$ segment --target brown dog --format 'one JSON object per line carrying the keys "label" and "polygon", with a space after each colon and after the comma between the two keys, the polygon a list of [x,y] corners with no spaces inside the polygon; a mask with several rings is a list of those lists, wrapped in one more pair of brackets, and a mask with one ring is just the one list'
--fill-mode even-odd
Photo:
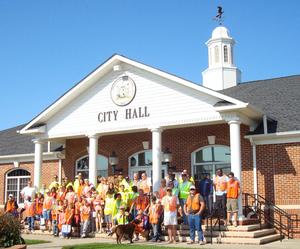
{"label": "brown dog", "polygon": [[135,224],[133,223],[128,223],[130,224],[122,225],[118,225],[115,227],[113,227],[112,232],[109,234],[110,236],[116,233],[116,238],[117,244],[121,244],[123,237],[130,240],[130,243],[133,243],[132,238],[133,240],[133,236],[135,229]]}

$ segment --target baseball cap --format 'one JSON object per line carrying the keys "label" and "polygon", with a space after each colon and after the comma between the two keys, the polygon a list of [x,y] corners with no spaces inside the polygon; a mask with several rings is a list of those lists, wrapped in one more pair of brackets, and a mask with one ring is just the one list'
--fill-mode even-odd
{"label": "baseball cap", "polygon": [[9,194],[9,197],[13,197],[13,194]]}
{"label": "baseball cap", "polygon": [[190,188],[190,190],[195,189],[196,189],[194,185],[191,185]]}

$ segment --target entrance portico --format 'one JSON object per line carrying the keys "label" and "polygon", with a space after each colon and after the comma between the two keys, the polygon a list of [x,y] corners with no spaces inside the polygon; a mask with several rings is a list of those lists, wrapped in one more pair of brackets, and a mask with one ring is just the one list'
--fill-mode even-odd
{"label": "entrance portico", "polygon": [[[261,114],[245,103],[192,83],[120,56],[115,55],[68,92],[22,129],[20,133],[27,133],[34,134],[44,141],[50,141],[62,140],[66,141],[66,158],[63,166],[65,173],[74,175],[75,170],[71,173],[69,167],[75,164],[75,160],[87,154],[86,147],[88,147],[89,163],[89,179],[91,183],[96,184],[98,155],[109,156],[112,151],[116,151],[121,160],[118,166],[124,170],[128,168],[129,156],[142,150],[142,141],[151,141],[152,153],[152,171],[153,191],[158,190],[161,178],[162,160],[162,148],[170,148],[174,156],[174,161],[172,162],[178,171],[185,169],[191,170],[191,153],[196,149],[207,145],[207,136],[212,135],[216,136],[216,144],[230,145],[232,171],[240,181],[242,167],[241,158],[241,125],[248,127],[254,124]],[[41,157],[41,145],[38,141],[35,146],[35,185],[40,187]],[[146,138],[136,139],[137,134],[145,134]],[[180,132],[189,134],[181,137]],[[189,132],[196,130],[197,135]],[[219,131],[213,127],[222,127]],[[80,141],[79,145],[71,141]],[[225,106],[218,104],[226,102]]]}

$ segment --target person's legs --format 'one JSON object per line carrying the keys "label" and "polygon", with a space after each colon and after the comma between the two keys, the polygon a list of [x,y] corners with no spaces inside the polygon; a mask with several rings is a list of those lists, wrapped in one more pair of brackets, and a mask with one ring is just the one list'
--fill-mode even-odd
{"label": "person's legs", "polygon": [[182,210],[183,222],[184,225],[187,225],[188,223],[187,217],[186,216],[183,210],[184,210],[184,206],[186,202],[186,199],[180,199],[179,202],[180,200],[180,205]]}
{"label": "person's legs", "polygon": [[168,236],[168,241],[171,242],[172,242],[172,229],[171,225],[169,225],[167,226]]}
{"label": "person's legs", "polygon": [[152,241],[156,241],[157,240],[158,226],[157,224],[150,224],[152,225],[153,233]]}
{"label": "person's legs", "polygon": [[176,225],[172,225],[172,230],[173,242],[176,242]]}
{"label": "person's legs", "polygon": [[226,208],[227,200],[226,193],[222,195],[222,205],[223,215],[223,219],[226,220],[227,216],[227,206]]}
{"label": "person's legs", "polygon": [[193,243],[195,240],[195,222],[194,215],[190,214],[188,215],[188,219],[190,234],[190,238]]}
{"label": "person's legs", "polygon": [[195,223],[195,228],[197,229],[198,237],[199,242],[203,241],[204,239],[202,227],[202,216],[200,215],[195,215],[194,221]]}

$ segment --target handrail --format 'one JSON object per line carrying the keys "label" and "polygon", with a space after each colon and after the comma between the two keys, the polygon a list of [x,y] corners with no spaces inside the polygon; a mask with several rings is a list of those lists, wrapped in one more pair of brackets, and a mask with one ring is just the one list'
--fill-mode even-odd
{"label": "handrail", "polygon": [[[273,227],[280,233],[282,239],[284,234],[288,238],[293,238],[294,230],[295,227],[298,227],[298,221],[300,222],[296,214],[290,214],[278,207],[273,203],[260,195],[256,194],[243,193],[244,198],[243,198],[245,205],[244,204],[245,212],[245,216],[247,216],[250,210],[256,214],[258,218],[260,225],[260,229],[262,229],[262,217],[264,220],[264,222]],[[296,219],[292,219],[292,215],[296,217]],[[293,225],[296,221],[296,226]],[[251,205],[248,204],[251,202]]]}
{"label": "handrail", "polygon": [[[210,226],[209,233],[210,231],[211,244],[213,244],[213,231],[217,224],[218,225],[218,229],[219,233],[221,230],[220,219],[221,221],[220,217],[219,212],[217,209],[213,209],[212,213],[206,216],[206,226],[207,228],[209,223],[210,224],[209,228]],[[216,219],[215,223],[213,225],[213,219]]]}

